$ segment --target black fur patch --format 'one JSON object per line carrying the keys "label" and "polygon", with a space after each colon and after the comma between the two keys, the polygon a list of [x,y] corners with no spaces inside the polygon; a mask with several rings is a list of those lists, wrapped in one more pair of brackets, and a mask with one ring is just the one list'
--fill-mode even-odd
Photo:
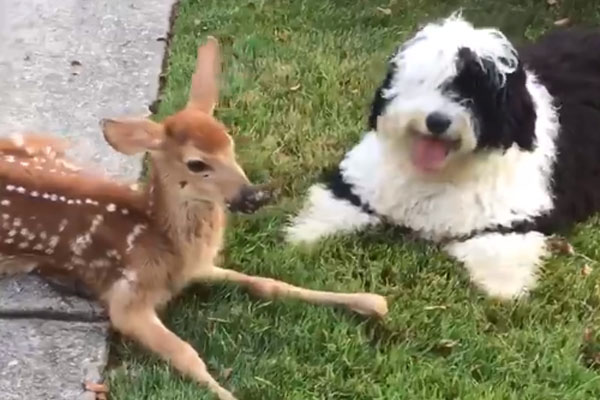
{"label": "black fur patch", "polygon": [[323,181],[325,182],[326,186],[332,193],[336,197],[348,201],[353,205],[362,209],[365,213],[374,214],[374,210],[367,204],[362,201],[359,196],[353,193],[352,189],[352,185],[345,181],[338,166],[336,167],[324,172]]}
{"label": "black fur patch", "polygon": [[457,97],[457,101],[463,102],[471,108],[476,120],[476,131],[478,135],[478,148],[496,148],[507,149],[515,143],[524,150],[533,150],[535,143],[535,126],[536,114],[533,102],[526,86],[526,75],[522,65],[518,66],[515,72],[506,75],[506,81],[502,84],[501,78],[496,66],[493,62],[485,59],[479,59],[477,55],[468,48],[462,48],[458,51],[457,62],[457,76],[443,89]]}
{"label": "black fur patch", "polygon": [[381,115],[388,104],[392,100],[383,97],[383,91],[390,88],[392,79],[395,73],[396,67],[391,61],[388,65],[388,68],[386,76],[382,83],[377,89],[375,93],[374,98],[371,105],[370,115],[368,121],[368,130],[377,130],[377,118]]}
{"label": "black fur patch", "polygon": [[577,222],[581,222],[600,210],[600,30],[590,30],[578,28],[556,30],[546,35],[536,43],[521,49],[521,57],[526,67],[534,72],[556,100],[561,130],[556,142],[557,154],[552,181],[552,187],[554,198],[554,208],[550,214],[536,218],[537,229],[545,233],[565,233]]}

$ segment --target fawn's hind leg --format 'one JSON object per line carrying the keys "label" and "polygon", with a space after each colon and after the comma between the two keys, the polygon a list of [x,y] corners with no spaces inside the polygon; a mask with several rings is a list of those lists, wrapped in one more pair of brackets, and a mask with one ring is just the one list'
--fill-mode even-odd
{"label": "fawn's hind leg", "polygon": [[161,322],[153,308],[149,307],[123,307],[111,304],[109,310],[111,321],[114,327],[123,334],[139,342],[171,363],[173,367],[183,374],[191,377],[199,383],[205,386],[217,396],[219,400],[236,400],[232,393],[223,388],[209,373],[205,364],[193,347],[172,332]]}
{"label": "fawn's hind leg", "polygon": [[196,278],[201,281],[227,281],[239,284],[247,288],[258,296],[269,299],[278,297],[285,298],[293,298],[298,299],[315,304],[343,306],[351,310],[364,315],[383,317],[387,314],[388,310],[386,299],[379,295],[368,293],[337,293],[333,292],[312,290],[299,287],[280,281],[269,278],[248,275],[232,270],[225,269],[217,267],[213,267],[207,270],[203,270],[201,275]]}

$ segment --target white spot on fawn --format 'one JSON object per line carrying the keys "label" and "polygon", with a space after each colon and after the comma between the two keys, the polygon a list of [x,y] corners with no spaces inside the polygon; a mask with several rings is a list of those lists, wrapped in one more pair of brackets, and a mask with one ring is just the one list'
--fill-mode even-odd
{"label": "white spot on fawn", "polygon": [[10,238],[6,238],[4,241],[5,244],[10,244],[14,243],[14,239]]}
{"label": "white spot on fawn", "polygon": [[86,264],[85,260],[82,258],[77,256],[73,256],[71,259],[72,263],[75,265],[81,266],[85,266]]}
{"label": "white spot on fawn", "polygon": [[124,208],[125,209],[121,209],[121,213],[124,215],[128,215],[129,214],[129,210]]}
{"label": "white spot on fawn", "polygon": [[116,205],[112,203],[111,203],[106,206],[107,211],[112,212],[114,212],[116,209]]}
{"label": "white spot on fawn", "polygon": [[21,194],[24,194],[26,191],[27,190],[23,187],[17,187],[16,189],[16,193],[17,192]]}
{"label": "white spot on fawn", "polygon": [[52,201],[57,201],[58,197],[56,194],[51,194],[50,199]]}
{"label": "white spot on fawn", "polygon": [[93,268],[105,268],[110,266],[111,264],[110,260],[101,258],[99,259],[95,259],[90,262],[90,267]]}
{"label": "white spot on fawn", "polygon": [[23,161],[19,163],[21,164],[19,165],[26,167],[30,165],[28,162]]}
{"label": "white spot on fawn", "polygon": [[19,243],[18,247],[21,249],[26,249],[29,245],[29,243],[27,242],[21,242],[23,243]]}
{"label": "white spot on fawn", "polygon": [[68,224],[68,220],[63,218],[59,224],[58,231],[59,233],[64,231],[64,230]]}
{"label": "white spot on fawn", "polygon": [[30,192],[30,196],[33,197],[37,197],[39,196],[39,192],[35,191],[31,191],[33,192]]}
{"label": "white spot on fawn", "polygon": [[8,236],[12,237],[16,235],[17,233],[18,232],[14,229],[13,229],[8,232]]}
{"label": "white spot on fawn", "polygon": [[10,218],[10,215],[5,213],[2,214],[2,219],[6,220]]}
{"label": "white spot on fawn", "polygon": [[75,255],[80,256],[82,255],[84,250],[90,245],[92,241],[90,232],[83,235],[78,235],[75,239],[71,244],[71,249]]}
{"label": "white spot on fawn", "polygon": [[16,162],[15,161],[15,157],[11,155],[5,156],[4,160],[10,163]]}
{"label": "white spot on fawn", "polygon": [[11,191],[15,190],[15,186],[10,184],[8,185],[6,185],[6,189],[7,191]]}
{"label": "white spot on fawn", "polygon": [[60,240],[59,236],[55,235],[54,235],[50,237],[48,245],[52,249],[56,248]]}
{"label": "white spot on fawn", "polygon": [[134,246],[134,242],[139,235],[146,229],[146,225],[142,224],[139,224],[135,225],[132,231],[128,235],[126,239],[127,243],[127,247],[126,252],[128,253],[132,250]]}
{"label": "white spot on fawn", "polygon": [[121,257],[118,251],[114,249],[111,249],[106,252],[107,257],[112,258],[113,258],[118,261],[122,260],[121,259]]}
{"label": "white spot on fawn", "polygon": [[13,226],[18,227],[20,227],[22,224],[22,220],[19,218],[15,218],[13,222]]}
{"label": "white spot on fawn", "polygon": [[104,218],[103,215],[98,214],[98,215],[95,216],[92,222],[89,232],[93,234],[94,233],[95,233],[99,225],[103,222]]}
{"label": "white spot on fawn", "polygon": [[45,240],[47,237],[47,233],[45,231],[41,231],[39,235],[42,240]]}
{"label": "white spot on fawn", "polygon": [[60,196],[59,199],[60,201],[65,202],[66,201],[66,197],[64,196]]}
{"label": "white spot on fawn", "polygon": [[37,244],[33,247],[34,252],[35,251],[42,251],[44,247],[43,246],[43,245],[39,243]]}
{"label": "white spot on fawn", "polygon": [[11,204],[10,201],[5,199],[5,200],[0,201],[0,205],[5,206],[9,206]]}

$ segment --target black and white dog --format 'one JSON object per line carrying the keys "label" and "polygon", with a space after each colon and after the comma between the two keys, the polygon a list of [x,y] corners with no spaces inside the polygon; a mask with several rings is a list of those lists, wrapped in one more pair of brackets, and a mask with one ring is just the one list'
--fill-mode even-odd
{"label": "black and white dog", "polygon": [[388,73],[375,95],[369,120],[369,132],[345,157],[329,181],[310,187],[308,203],[287,229],[287,239],[292,242],[312,242],[324,236],[358,230],[386,221],[410,229],[422,237],[442,244],[446,251],[465,265],[474,283],[493,296],[504,298],[518,297],[533,288],[539,267],[548,251],[547,236],[562,232],[600,209],[600,31],[568,29],[553,32],[518,52],[499,30],[475,28],[457,13],[445,20],[427,25],[401,46],[389,61]]}

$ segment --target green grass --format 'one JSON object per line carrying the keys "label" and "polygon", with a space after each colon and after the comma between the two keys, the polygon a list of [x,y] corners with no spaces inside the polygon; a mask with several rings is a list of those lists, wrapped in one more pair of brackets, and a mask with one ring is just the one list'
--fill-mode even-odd
{"label": "green grass", "polygon": [[[288,215],[300,207],[305,189],[316,180],[320,169],[337,161],[363,132],[370,98],[383,73],[386,59],[396,45],[419,24],[461,6],[477,22],[499,26],[514,39],[532,38],[552,26],[554,20],[565,17],[581,23],[600,23],[600,3],[590,0],[558,0],[558,6],[548,7],[545,0],[390,1],[332,0],[183,0],[175,26],[165,90],[159,113],[164,116],[184,105],[196,46],[208,33],[221,39],[224,57],[223,95],[217,114],[230,128],[238,144],[241,161],[255,181],[279,181],[282,193],[278,203],[252,216],[232,218],[225,254],[225,266],[314,288],[350,291],[369,290],[390,296],[391,312],[384,322],[366,321],[343,311],[293,302],[263,302],[232,286],[192,287],[163,314],[167,325],[199,351],[216,377],[243,400],[298,399],[358,399],[489,400],[494,399],[587,400],[600,398],[599,338],[596,331],[600,326],[600,265],[587,261],[594,269],[588,277],[581,274],[585,259],[569,256],[556,257],[547,266],[540,285],[527,302],[503,304],[491,301],[471,287],[462,269],[431,246],[388,232],[381,231],[328,240],[310,251],[283,246],[281,230]],[[212,399],[208,393],[129,341],[115,340],[113,347],[113,368],[107,373],[113,399]],[[600,261],[600,223],[593,221],[577,230],[571,239],[577,251]]]}

